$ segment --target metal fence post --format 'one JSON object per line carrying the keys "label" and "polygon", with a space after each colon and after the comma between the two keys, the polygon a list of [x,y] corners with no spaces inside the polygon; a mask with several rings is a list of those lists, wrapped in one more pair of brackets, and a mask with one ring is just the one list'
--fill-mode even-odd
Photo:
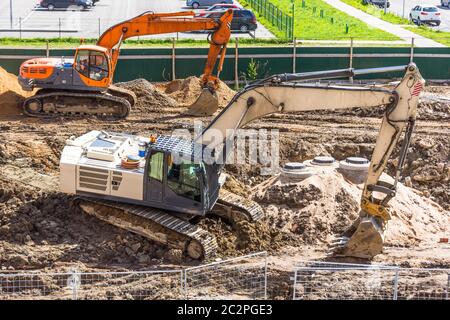
{"label": "metal fence post", "polygon": [[19,39],[22,39],[22,17],[19,17]]}
{"label": "metal fence post", "polygon": [[98,18],[98,36],[100,39],[101,33],[101,18]]}
{"label": "metal fence post", "polygon": [[77,288],[78,290],[78,285],[81,285],[81,278],[77,269],[73,268],[75,269],[71,269],[71,271],[67,274],[71,274],[70,275],[67,279],[67,285],[71,290],[72,288],[72,298],[73,300],[77,300],[78,296],[76,295],[78,295]]}
{"label": "metal fence post", "polygon": [[398,283],[399,269],[396,269],[394,280],[394,289],[393,300],[397,300],[398,298]]}
{"label": "metal fence post", "polygon": [[446,296],[446,300],[449,300],[450,292],[450,272],[448,275],[447,285]]}
{"label": "metal fence post", "polygon": [[265,259],[264,276],[264,300],[267,300],[267,251],[265,254]]}
{"label": "metal fence post", "polygon": [[410,62],[413,62],[414,52],[414,37],[412,37],[411,42],[410,58]]}
{"label": "metal fence post", "polygon": [[295,269],[294,276],[293,292],[293,300],[296,300],[296,291],[297,275],[298,269]]}
{"label": "metal fence post", "polygon": [[238,65],[238,39],[236,36],[235,43],[235,71],[234,69],[235,77],[235,90],[237,91],[239,88],[239,82]]}
{"label": "metal fence post", "polygon": [[172,80],[175,80],[176,78],[175,59],[176,61],[175,49],[175,45],[176,39],[174,38],[172,38]]}
{"label": "metal fence post", "polygon": [[46,57],[48,58],[50,54],[49,53],[49,42],[50,41],[46,40]]}
{"label": "metal fence post", "polygon": [[293,0],[292,5],[292,10],[291,27],[291,36],[294,40],[295,38],[295,33],[294,35],[295,27],[295,4]]}
{"label": "metal fence post", "polygon": [[185,297],[184,282],[184,270],[180,270],[180,297]]}
{"label": "metal fence post", "polygon": [[187,271],[185,270],[183,270],[184,276],[184,296],[186,301],[188,299],[188,295],[187,280]]}
{"label": "metal fence post", "polygon": [[61,18],[59,18],[59,38],[61,38]]}
{"label": "metal fence post", "polygon": [[[349,63],[349,67],[350,69],[353,68],[353,37],[351,37],[350,44],[350,48]],[[353,83],[353,77],[351,77],[353,76],[349,77],[350,82]]]}
{"label": "metal fence post", "polygon": [[296,73],[296,40],[294,36],[293,47],[293,54],[292,67],[293,73]]}

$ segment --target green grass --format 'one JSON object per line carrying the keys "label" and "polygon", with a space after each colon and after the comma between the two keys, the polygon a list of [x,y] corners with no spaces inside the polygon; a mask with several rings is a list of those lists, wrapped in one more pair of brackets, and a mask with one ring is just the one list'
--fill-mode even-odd
{"label": "green grass", "polygon": [[396,24],[404,25],[411,24],[409,20],[392,13],[384,13],[384,9],[378,7],[370,4],[366,4],[361,0],[340,0],[343,2],[354,7],[383,20],[391,23]]}
{"label": "green grass", "polygon": [[[47,40],[51,49],[60,48],[76,48],[80,43],[80,38],[53,38],[49,39],[43,38],[29,38],[25,39],[11,38],[0,38],[0,47],[19,47],[42,48],[46,47]],[[153,39],[139,40],[127,40],[123,43],[122,48],[135,48],[158,47],[165,48],[172,47],[172,39]],[[288,45],[287,41],[280,39],[257,39],[239,38],[239,47],[266,46],[279,46]],[[180,39],[176,41],[176,47],[209,47],[209,43],[205,40]],[[84,39],[84,44],[95,44],[98,39]],[[235,39],[233,37],[228,46],[230,48],[234,47]]]}
{"label": "green grass", "polygon": [[437,30],[433,30],[425,26],[415,27],[410,26],[412,27],[405,27],[405,29],[407,29],[415,33],[423,36],[450,47],[450,32],[445,32]]}
{"label": "green grass", "polygon": [[[358,19],[352,17],[343,12],[338,10],[321,0],[305,0],[305,7],[302,7],[302,1],[296,0],[295,5],[294,36],[299,39],[312,40],[343,40],[353,38],[357,40],[399,40],[399,38],[391,34],[376,28],[370,26]],[[285,37],[285,32],[277,30],[269,21],[258,15],[255,9],[254,11],[257,15],[257,19],[267,27],[272,32],[277,36],[281,38]],[[291,14],[292,5],[290,0],[271,0],[272,3],[280,8],[284,13]],[[250,0],[242,0],[240,3],[249,7]],[[320,10],[323,10],[323,17],[320,16]],[[346,25],[348,25],[348,34],[346,31]],[[330,20],[333,19],[333,24]]]}

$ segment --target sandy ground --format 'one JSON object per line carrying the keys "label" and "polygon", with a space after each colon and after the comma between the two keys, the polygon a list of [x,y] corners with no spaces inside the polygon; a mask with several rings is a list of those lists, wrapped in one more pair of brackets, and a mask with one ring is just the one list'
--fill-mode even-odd
{"label": "sandy ground", "polygon": [[[58,192],[58,164],[60,154],[67,138],[95,129],[122,131],[135,134],[164,133],[169,134],[172,129],[191,128],[193,119],[181,115],[199,87],[195,77],[173,83],[152,85],[143,80],[121,85],[134,89],[140,101],[127,120],[102,121],[95,118],[81,119],[58,118],[49,120],[29,118],[21,115],[19,106],[21,91],[13,84],[15,79],[0,72],[0,265],[3,271],[54,269],[63,270],[74,265],[83,270],[126,270],[185,267],[199,264],[183,257],[180,253],[87,216],[71,204],[71,197]],[[330,239],[344,230],[357,215],[361,186],[349,183],[340,173],[322,174],[292,186],[284,186],[276,179],[267,182],[265,177],[259,175],[259,166],[247,165],[229,165],[225,168],[230,177],[227,188],[239,193],[251,196],[263,206],[268,218],[257,225],[239,224],[233,226],[214,218],[203,219],[200,224],[218,236],[222,259],[260,250],[267,250],[271,256],[269,278],[274,282],[269,291],[271,297],[281,298],[290,296],[289,273],[298,261],[315,259],[327,260],[326,253]],[[450,156],[450,87],[427,87],[419,109],[419,117],[398,194],[391,204],[396,210],[386,232],[386,247],[384,253],[376,257],[372,262],[393,264],[409,267],[450,267],[450,244],[439,243],[439,237],[450,237],[449,164]],[[380,124],[379,111],[357,109],[338,112],[282,115],[274,114],[251,124],[250,128],[279,129],[282,143],[280,154],[282,162],[307,160],[317,155],[330,155],[340,160],[348,156],[361,156],[370,157]],[[224,86],[220,92],[222,107],[234,93]],[[334,259],[343,262],[368,262],[355,259]],[[387,172],[392,174],[396,163],[391,160]]]}

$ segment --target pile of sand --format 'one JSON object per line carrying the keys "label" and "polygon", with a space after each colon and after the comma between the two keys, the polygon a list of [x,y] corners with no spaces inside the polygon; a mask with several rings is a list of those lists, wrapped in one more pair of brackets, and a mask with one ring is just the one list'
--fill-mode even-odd
{"label": "pile of sand", "polygon": [[[184,79],[177,79],[170,82],[165,83],[157,85],[157,88],[166,94],[170,97],[176,100],[180,105],[184,106],[188,106],[195,102],[202,90],[201,85],[201,79],[195,76],[191,76]],[[227,86],[224,82],[220,81],[220,85],[217,93],[219,100],[219,107],[225,107],[231,99],[235,94],[236,92]]]}
{"label": "pile of sand", "polygon": [[9,73],[0,66],[0,115],[15,115],[21,113],[21,108],[20,106],[23,101],[25,97],[31,96],[31,93],[22,90],[15,75]]}
{"label": "pile of sand", "polygon": [[[298,235],[307,244],[315,245],[328,244],[336,236],[341,235],[358,215],[362,186],[354,184],[345,179],[340,172],[333,170],[327,173],[323,172],[297,183],[283,184],[278,180],[271,184],[262,186],[256,194],[256,198],[265,208],[266,213],[269,217],[270,225],[278,228],[282,231]],[[399,184],[396,197],[388,203],[392,209],[392,220],[388,222],[385,241],[386,245],[409,246],[432,242],[437,243],[440,237],[448,236],[450,232],[450,211],[446,211],[436,203],[422,196],[419,192]],[[383,179],[390,179],[386,174]]]}
{"label": "pile of sand", "polygon": [[156,110],[160,110],[164,108],[171,108],[178,107],[178,103],[172,98],[161,92],[151,83],[144,79],[137,79],[129,82],[118,83],[117,86],[133,91],[137,97],[137,102],[133,109],[133,111],[147,112]]}

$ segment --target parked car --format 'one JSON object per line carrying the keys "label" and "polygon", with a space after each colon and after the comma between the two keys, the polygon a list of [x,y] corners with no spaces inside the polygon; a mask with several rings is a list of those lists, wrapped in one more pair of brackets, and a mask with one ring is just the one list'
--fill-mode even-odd
{"label": "parked car", "polygon": [[390,2],[388,1],[385,2],[385,0],[363,0],[365,4],[371,4],[381,8],[384,8],[386,5],[386,8],[389,8],[390,6]]}
{"label": "parked car", "polygon": [[[256,16],[254,14],[251,10],[241,9],[243,10],[233,10],[233,18],[231,24],[231,31],[249,32],[250,31],[256,30],[257,26]],[[210,18],[219,19],[223,15],[223,11],[216,11],[206,15],[205,17]]]}
{"label": "parked car", "polygon": [[441,22],[441,14],[436,6],[432,5],[416,5],[411,11],[409,16],[411,21],[412,21],[417,24],[420,25],[424,23],[429,24],[434,24],[437,26],[439,26]]}
{"label": "parked car", "polygon": [[450,0],[441,0],[441,6],[445,7],[443,6],[450,7]]}
{"label": "parked car", "polygon": [[233,4],[233,0],[186,0],[186,6],[196,9],[200,7],[208,7],[217,4],[221,3],[224,4]]}
{"label": "parked car", "polygon": [[56,8],[63,8],[65,9],[71,7],[79,7],[85,9],[91,8],[93,4],[92,0],[41,0],[40,3],[41,7],[47,8],[50,11],[55,9]]}
{"label": "parked car", "polygon": [[196,14],[197,17],[202,17],[209,13],[213,11],[224,11],[228,9],[238,10],[242,10],[243,8],[236,4],[217,4],[207,8],[207,9]]}

